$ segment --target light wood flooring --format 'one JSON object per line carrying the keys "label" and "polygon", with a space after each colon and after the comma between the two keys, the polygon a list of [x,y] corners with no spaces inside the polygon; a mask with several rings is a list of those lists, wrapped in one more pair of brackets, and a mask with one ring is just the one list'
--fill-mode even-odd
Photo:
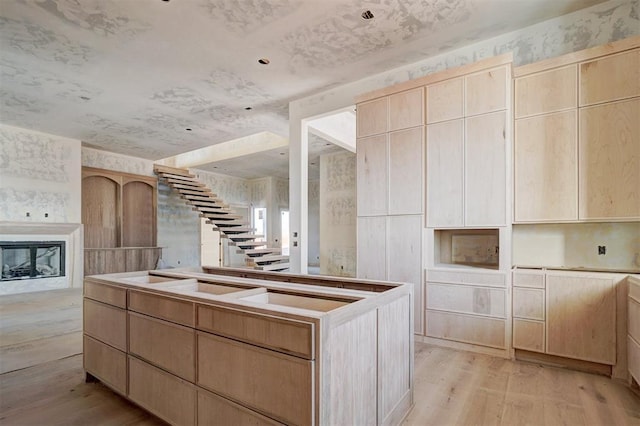
{"label": "light wood flooring", "polygon": [[[623,384],[600,376],[525,363],[416,343],[415,374],[415,406],[405,421],[408,425],[640,425],[640,399]],[[48,292],[0,297],[0,425],[160,425],[164,423],[110,391],[100,383],[85,383],[81,355],[81,290],[57,290]]]}

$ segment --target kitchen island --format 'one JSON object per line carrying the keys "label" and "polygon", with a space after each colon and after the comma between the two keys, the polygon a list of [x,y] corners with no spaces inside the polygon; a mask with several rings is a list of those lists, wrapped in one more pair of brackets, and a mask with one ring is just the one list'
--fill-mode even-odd
{"label": "kitchen island", "polygon": [[195,270],[170,270],[113,274],[84,277],[84,366],[88,379],[98,379],[113,390],[171,424],[288,424],[311,425],[336,424],[399,424],[413,404],[413,294],[411,284],[262,272],[224,268],[208,268]]}

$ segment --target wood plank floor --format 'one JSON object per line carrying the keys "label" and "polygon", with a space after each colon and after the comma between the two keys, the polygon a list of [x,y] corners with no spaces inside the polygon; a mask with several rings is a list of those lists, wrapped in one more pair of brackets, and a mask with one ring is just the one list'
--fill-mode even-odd
{"label": "wood plank floor", "polygon": [[[622,384],[604,377],[443,348],[417,343],[415,363],[415,406],[405,421],[407,425],[640,425],[640,399]],[[48,292],[0,297],[0,365],[5,372],[0,375],[0,425],[160,425],[164,423],[110,391],[100,383],[85,383],[82,367],[81,342],[73,338],[81,329],[81,292],[77,290],[57,290]]]}

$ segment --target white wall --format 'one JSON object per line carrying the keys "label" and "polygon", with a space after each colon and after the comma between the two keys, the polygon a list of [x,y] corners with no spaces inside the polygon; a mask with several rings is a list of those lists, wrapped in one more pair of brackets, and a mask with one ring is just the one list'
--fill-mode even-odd
{"label": "white wall", "polygon": [[308,185],[308,260],[308,266],[320,266],[320,241],[321,237],[320,222],[320,208],[321,204],[320,197],[320,180],[309,180]]}
{"label": "white wall", "polygon": [[0,241],[64,241],[66,245],[66,273],[64,277],[14,281],[5,283],[0,290],[0,294],[19,293],[69,287],[81,287],[83,278],[83,245],[81,219],[81,141],[0,124]]}
{"label": "white wall", "polygon": [[0,124],[0,201],[0,221],[27,222],[81,223],[81,141]]}

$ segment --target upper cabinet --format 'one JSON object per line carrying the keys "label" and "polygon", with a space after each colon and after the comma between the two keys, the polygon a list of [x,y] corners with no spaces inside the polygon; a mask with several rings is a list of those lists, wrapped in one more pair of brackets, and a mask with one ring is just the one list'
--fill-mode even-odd
{"label": "upper cabinet", "polygon": [[511,80],[511,76],[507,66],[500,67],[486,70],[466,76],[465,101],[465,115],[468,117],[507,109],[507,88]]}
{"label": "upper cabinet", "polygon": [[640,219],[640,97],[629,100],[580,108],[579,181],[579,216],[583,219]]}
{"label": "upper cabinet", "polygon": [[510,98],[510,64],[467,72],[461,71],[458,76],[428,85],[426,91],[427,128],[426,135],[426,171],[427,227],[448,228],[502,226],[507,223],[507,175],[509,130],[508,125]]}
{"label": "upper cabinet", "polygon": [[515,80],[515,119],[539,114],[550,113],[575,108],[577,107],[577,66],[573,64],[568,66],[541,72],[526,76]]}
{"label": "upper cabinet", "polygon": [[389,96],[389,131],[401,130],[424,125],[424,113],[423,109],[424,103],[424,89],[421,87],[415,89],[393,94]]}
{"label": "upper cabinet", "polygon": [[640,96],[640,48],[624,53],[608,56],[580,64],[580,107],[634,97]]}
{"label": "upper cabinet", "polygon": [[356,113],[357,129],[357,137],[360,138],[384,133],[388,131],[389,101],[388,97],[384,97],[382,98],[363,103],[357,105]]}
{"label": "upper cabinet", "polygon": [[464,77],[459,77],[426,86],[426,106],[427,124],[460,118],[464,117]]}
{"label": "upper cabinet", "polygon": [[624,43],[621,52],[608,45],[515,69],[514,213],[514,223],[585,221],[640,220],[640,210],[640,97],[640,38],[636,40]]}

